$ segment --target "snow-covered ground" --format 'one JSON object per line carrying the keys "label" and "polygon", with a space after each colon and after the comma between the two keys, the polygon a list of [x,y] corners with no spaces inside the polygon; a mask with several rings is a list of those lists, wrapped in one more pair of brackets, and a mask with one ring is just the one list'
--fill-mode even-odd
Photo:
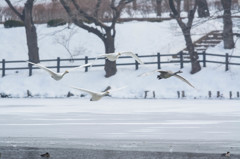
{"label": "snow-covered ground", "polygon": [[[170,78],[166,80],[156,80],[157,74],[142,77],[137,76],[143,73],[157,69],[157,65],[140,65],[138,71],[132,66],[119,66],[117,74],[109,78],[104,77],[105,73],[103,68],[89,68],[89,72],[85,73],[83,69],[67,74],[61,81],[55,82],[44,70],[33,70],[33,75],[29,78],[28,70],[6,71],[6,77],[0,77],[0,93],[10,94],[18,98],[0,99],[0,146],[46,146],[61,147],[79,145],[75,147],[98,147],[145,150],[168,151],[171,145],[176,151],[209,152],[225,152],[230,151],[234,153],[240,153],[240,129],[239,125],[240,119],[240,103],[236,94],[240,87],[240,75],[239,66],[230,66],[230,70],[225,73],[225,65],[209,64],[198,73],[193,75],[190,74],[190,64],[184,64],[182,76],[195,86],[195,90],[177,78]],[[132,22],[117,24],[116,45],[116,51],[131,51],[140,55],[151,55],[159,52],[163,54],[176,53],[185,47],[185,41],[175,20],[158,23],[142,22]],[[75,58],[82,58],[86,56],[95,57],[104,52],[103,43],[95,36],[73,25],[68,30],[66,26],[48,29],[46,25],[37,25],[40,59],[70,58],[63,46],[64,40],[70,37],[69,48]],[[18,28],[6,29],[0,24],[0,59],[11,60],[28,60],[24,28]],[[69,88],[73,86],[89,89],[95,91],[101,91],[110,85],[113,89],[126,86],[126,88],[112,93],[110,97],[105,97],[97,102],[89,102],[90,95]],[[212,30],[222,30],[222,19],[215,19],[202,24],[193,26],[192,37],[195,41]],[[240,40],[236,39],[236,46],[235,50],[223,50],[223,42],[207,51],[212,53],[240,55]],[[179,71],[179,64],[163,65],[162,70]],[[185,91],[186,98],[177,100],[177,91]],[[239,33],[239,20],[234,19],[234,30]],[[148,91],[148,98],[153,98],[153,90],[157,99],[144,99],[144,91]],[[74,62],[66,62],[63,64],[80,65],[84,63]],[[28,89],[35,98],[22,98],[27,96]],[[215,100],[217,91],[221,92],[222,98]],[[69,91],[76,96],[64,99]],[[228,100],[230,90],[233,94],[233,100]],[[212,91],[212,98],[208,100],[208,91]],[[51,65],[56,64],[49,62],[42,64]],[[16,65],[7,63],[6,67]],[[200,23],[197,18],[195,24]],[[27,66],[27,62],[20,65]],[[131,58],[129,62],[135,62]],[[156,61],[154,58],[149,60]]]}
{"label": "snow-covered ground", "polygon": [[2,99],[0,105],[0,145],[19,146],[30,146],[51,147],[73,147],[98,148],[147,150],[156,151],[168,151],[171,145],[175,151],[184,151],[201,152],[219,152],[230,151],[234,153],[240,153],[240,136],[239,138],[240,129],[239,125],[240,121],[240,112],[239,101],[235,100],[165,100],[141,99],[137,100],[125,99],[115,99],[107,98],[97,102],[91,102],[85,99]]}
{"label": "snow-covered ground", "polygon": [[[207,67],[195,75],[190,74],[190,64],[185,63],[182,76],[189,80],[197,89],[193,89],[178,79],[171,78],[167,80],[156,80],[157,73],[146,77],[138,77],[138,75],[156,69],[158,65],[147,65],[139,66],[139,70],[135,70],[134,66],[119,66],[117,74],[110,78],[104,78],[105,73],[103,68],[90,68],[88,74],[81,70],[66,75],[62,81],[56,82],[43,70],[34,70],[32,78],[28,76],[28,70],[13,71],[9,70],[6,71],[6,76],[0,79],[0,93],[10,94],[14,97],[25,97],[28,89],[34,96],[47,97],[64,97],[70,91],[78,96],[80,92],[71,89],[68,85],[84,88],[95,91],[99,91],[103,90],[108,86],[115,88],[127,86],[127,88],[114,93],[113,97],[122,98],[144,98],[144,91],[149,91],[149,97],[152,97],[152,91],[156,92],[156,98],[177,98],[177,91],[185,91],[187,98],[208,98],[208,91],[212,91],[213,97],[216,97],[216,92],[220,91],[224,98],[229,98],[229,92],[232,91],[234,99],[240,87],[240,77],[239,66],[230,66],[230,71],[225,72],[225,65],[207,63]],[[163,54],[176,53],[185,47],[185,42],[180,30],[175,20],[170,20],[159,23],[141,22],[132,22],[117,24],[116,45],[116,51],[131,51],[140,55],[154,55],[158,52]],[[86,56],[95,57],[104,52],[103,43],[94,35],[73,25],[68,29],[64,26],[53,28],[49,28],[45,24],[37,26],[39,42],[40,59],[70,58],[69,54],[62,45],[70,36],[69,48],[75,58],[83,58]],[[28,60],[24,28],[19,28],[5,29],[2,24],[0,27],[0,39],[1,43],[0,48],[0,59],[11,60]],[[207,33],[213,30],[222,30],[222,19],[214,19],[199,25],[194,26],[192,32],[194,41]],[[240,40],[236,39],[236,48],[233,50],[223,50],[223,42],[214,48],[209,48],[210,53],[224,54],[227,52],[232,55],[239,55],[240,51]],[[180,67],[179,64],[169,64],[171,65],[162,64],[162,69],[167,70],[178,71]],[[81,65],[85,62],[63,62],[60,64],[73,65]],[[28,63],[24,63],[16,65],[7,63],[5,67],[9,67],[19,66],[26,67]],[[236,18],[234,21],[234,29],[237,33],[239,29],[239,22]],[[45,62],[44,65],[56,65],[55,62]],[[149,58],[147,62],[156,61],[156,58]],[[199,19],[195,19],[195,24],[199,24]],[[173,60],[169,57],[161,60]],[[231,59],[231,62],[239,62],[239,60],[235,60]],[[132,58],[128,62],[135,62]],[[119,59],[120,64],[124,59]],[[210,56],[206,58],[210,61]],[[223,57],[222,61],[226,61]],[[89,99],[89,96],[84,97]]]}

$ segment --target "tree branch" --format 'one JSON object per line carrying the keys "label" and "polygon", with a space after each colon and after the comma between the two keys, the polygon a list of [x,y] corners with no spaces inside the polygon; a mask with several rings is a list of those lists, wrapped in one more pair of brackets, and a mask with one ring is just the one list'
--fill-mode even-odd
{"label": "tree branch", "polygon": [[67,13],[75,25],[76,25],[90,32],[95,34],[100,38],[103,40],[104,38],[104,34],[102,33],[97,29],[84,24],[82,20],[78,19],[77,18],[73,13],[70,7],[65,0],[60,0],[60,1],[64,8]]}
{"label": "tree branch", "polygon": [[169,6],[172,12],[173,12],[173,15],[176,19],[176,17],[180,17],[180,15],[177,10],[176,11],[175,5],[173,0],[169,0]]}
{"label": "tree branch", "polygon": [[70,0],[72,1],[75,8],[77,9],[78,13],[91,22],[92,22],[97,26],[99,26],[103,28],[107,28],[107,26],[103,23],[99,21],[99,20],[94,17],[91,16],[81,9],[78,4],[77,4],[75,0]]}
{"label": "tree branch", "polygon": [[24,16],[17,11],[15,7],[14,9],[14,7],[10,1],[9,0],[5,0],[8,5],[17,16],[23,21],[24,21]]}
{"label": "tree branch", "polygon": [[94,16],[97,18],[98,18],[98,14],[100,6],[102,2],[102,0],[97,0],[97,4],[96,4]]}
{"label": "tree branch", "polygon": [[193,9],[189,11],[188,16],[187,28],[188,27],[192,27],[192,25],[194,17],[197,7],[197,1],[199,0],[195,0],[194,7]]}
{"label": "tree branch", "polygon": [[115,0],[112,0],[111,5],[111,7],[113,11],[113,16],[112,23],[111,27],[115,26],[116,23],[118,18],[119,18],[122,10],[126,5],[127,4],[133,2],[133,0],[120,0],[117,6],[115,6]]}

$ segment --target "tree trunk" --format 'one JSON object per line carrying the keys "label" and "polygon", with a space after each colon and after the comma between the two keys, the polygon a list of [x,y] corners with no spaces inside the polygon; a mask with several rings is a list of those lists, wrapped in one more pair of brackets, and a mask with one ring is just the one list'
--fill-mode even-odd
{"label": "tree trunk", "polygon": [[36,63],[39,63],[40,60],[39,59],[38,45],[37,38],[37,34],[35,26],[34,26],[32,14],[33,4],[34,0],[27,0],[25,4],[24,8],[22,12],[22,14],[11,4],[10,0],[5,0],[8,5],[11,9],[18,17],[20,19],[24,22],[25,27],[26,37],[28,49],[28,53],[29,61]]}
{"label": "tree trunk", "polygon": [[207,2],[206,0],[198,0],[197,2],[198,10],[197,8],[199,18],[205,17],[209,17],[210,16]]}
{"label": "tree trunk", "polygon": [[[114,37],[112,37],[111,32],[111,30],[109,30],[108,32],[107,30],[106,38],[104,42],[105,50],[106,53],[111,53],[115,52],[115,48]],[[117,71],[116,65],[116,61],[112,62],[114,61],[109,61],[107,58],[105,61],[105,65],[104,69],[106,73],[105,77],[109,77],[115,75]]]}
{"label": "tree trunk", "polygon": [[197,52],[194,51],[194,45],[192,41],[190,33],[190,29],[186,29],[188,30],[183,31],[184,36],[187,48],[188,51],[190,56],[192,69],[191,72],[191,74],[193,74],[201,70],[201,67],[199,62],[198,59],[199,58]]}
{"label": "tree trunk", "polygon": [[231,4],[232,0],[221,0],[222,5],[224,10],[223,21],[224,24],[223,33],[224,49],[230,49],[234,48],[234,44],[233,35],[232,27],[233,23],[232,25],[231,12]]}
{"label": "tree trunk", "polygon": [[162,0],[156,0],[156,8],[157,16],[161,16],[162,10]]}
{"label": "tree trunk", "polygon": [[24,18],[24,20],[26,35],[28,49],[29,61],[36,63],[39,63],[39,56],[37,38],[37,34],[36,29],[33,22],[32,17],[33,0],[32,2],[28,1],[25,3],[25,7],[23,12]]}
{"label": "tree trunk", "polygon": [[171,10],[173,14],[169,14],[176,19],[181,29],[185,39],[187,49],[190,56],[191,62],[192,67],[191,74],[193,74],[201,70],[201,68],[200,64],[198,60],[198,56],[197,52],[194,51],[194,45],[192,41],[190,32],[191,32],[192,23],[194,18],[194,15],[196,11],[196,3],[194,4],[194,8],[190,11],[188,13],[188,19],[187,23],[184,23],[181,18],[180,15],[180,13],[176,10],[175,5],[173,0],[169,0],[169,5]]}

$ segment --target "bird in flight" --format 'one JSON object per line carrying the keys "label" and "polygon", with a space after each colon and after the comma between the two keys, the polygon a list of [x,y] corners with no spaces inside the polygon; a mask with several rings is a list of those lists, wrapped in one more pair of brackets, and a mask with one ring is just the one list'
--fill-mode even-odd
{"label": "bird in flight", "polygon": [[117,52],[113,53],[103,54],[97,57],[96,59],[100,57],[104,57],[108,59],[110,61],[116,61],[119,57],[123,55],[124,57],[124,55],[129,56],[130,56],[135,59],[138,63],[143,64],[144,64],[137,55],[131,52]]}
{"label": "bird in flight", "polygon": [[110,94],[111,92],[120,90],[124,88],[126,87],[124,87],[112,90],[110,87],[105,90],[106,91],[101,92],[97,92],[81,88],[73,87],[71,85],[71,89],[72,88],[85,92],[90,94],[91,96],[90,102],[91,101],[97,101],[101,99],[101,98]]}
{"label": "bird in flight", "polygon": [[45,66],[38,63],[38,64],[27,61],[25,61],[35,66],[39,67],[39,68],[44,70],[48,72],[51,76],[51,77],[57,81],[61,80],[65,74],[66,74],[72,71],[83,68],[89,66],[93,65],[90,63],[86,64],[76,67],[72,68],[68,70],[63,71],[65,72],[58,73],[51,70]]}
{"label": "bird in flight", "polygon": [[181,76],[177,74],[182,73],[182,71],[180,70],[176,72],[169,71],[165,71],[161,70],[157,69],[159,70],[156,70],[149,72],[144,73],[140,75],[139,76],[139,77],[149,75],[155,72],[159,72],[160,74],[156,77],[160,80],[161,79],[166,79],[171,77],[175,77],[181,80],[186,83],[190,86],[194,88],[195,88],[191,83]]}

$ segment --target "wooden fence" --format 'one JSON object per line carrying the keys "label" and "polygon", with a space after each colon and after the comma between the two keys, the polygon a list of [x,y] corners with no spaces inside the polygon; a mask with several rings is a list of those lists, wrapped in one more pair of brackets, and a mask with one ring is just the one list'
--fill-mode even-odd
{"label": "wooden fence", "polygon": [[[150,62],[144,62],[146,66],[147,65],[156,65],[157,69],[161,69],[161,66],[165,64],[180,64],[180,68],[184,68],[184,64],[186,63],[190,63],[190,59],[184,56],[188,55],[181,52],[178,54],[180,58],[176,58],[169,61],[170,60],[163,59],[163,57],[169,57],[176,56],[176,54],[162,54],[158,53],[155,55],[145,55],[137,56],[144,61],[149,60],[150,58]],[[203,64],[201,65],[204,67],[206,67],[208,63],[212,63],[225,65],[225,71],[228,71],[230,65],[235,65],[240,66],[240,62],[238,63],[230,62],[232,61],[236,61],[232,59],[240,59],[240,56],[234,56],[230,55],[227,53],[223,55],[208,53],[203,52],[198,54],[202,59],[198,61]],[[34,69],[39,69],[36,67],[32,67],[32,65],[28,64],[26,62],[21,60],[15,61],[7,61],[3,58],[0,62],[1,67],[0,70],[2,73],[2,77],[6,76],[6,71],[11,70],[16,70],[14,71],[23,70],[29,70],[29,76],[31,76]],[[78,65],[75,66],[71,65],[61,65],[61,62],[68,61],[83,61],[85,64],[89,62],[93,62],[95,63],[95,58],[90,58],[87,56],[83,57],[85,58],[65,59],[60,59],[59,57],[56,59],[41,60],[40,62],[42,63],[47,62],[55,62],[56,65],[52,66],[46,66],[49,68],[56,69],[57,72],[60,72],[60,69],[65,68],[70,68],[80,66]],[[124,56],[120,57],[116,65],[118,66],[129,65],[135,66],[136,71],[139,67],[139,63],[137,61],[130,63],[128,62],[124,63],[120,63],[122,58],[123,59],[132,58],[127,56]],[[22,64],[26,63],[26,65],[26,67],[10,67],[9,64]],[[92,67],[104,67],[104,61],[103,64],[95,64],[94,63]],[[222,59],[220,60],[208,60],[208,57],[212,57],[211,59],[218,57]],[[97,61],[100,60],[105,60],[105,58],[98,58]],[[88,67],[85,67],[85,72],[88,72]],[[154,57],[155,61],[151,60]]]}

